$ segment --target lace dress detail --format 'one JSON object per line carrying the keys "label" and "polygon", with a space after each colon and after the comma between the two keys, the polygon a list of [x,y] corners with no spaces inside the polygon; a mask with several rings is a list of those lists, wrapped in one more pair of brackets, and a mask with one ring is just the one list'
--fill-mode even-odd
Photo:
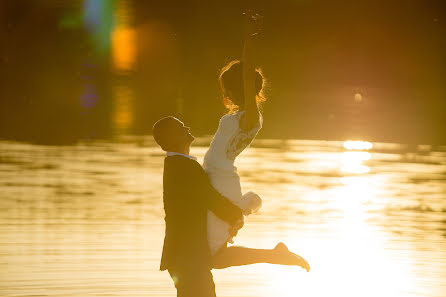
{"label": "lace dress detail", "polygon": [[[244,149],[248,147],[256,136],[261,127],[261,118],[256,126],[251,129],[247,131],[240,128],[238,128],[236,132],[231,139],[228,146],[226,150],[226,155],[230,160],[234,160]],[[240,121],[240,116],[238,116],[238,120]]]}
{"label": "lace dress detail", "polygon": [[[261,199],[249,194],[242,195],[240,180],[237,169],[234,165],[235,158],[251,143],[261,128],[263,121],[261,114],[259,114],[259,121],[256,126],[248,131],[241,130],[239,126],[240,118],[244,111],[231,114],[227,114],[221,118],[217,131],[204,158],[203,167],[207,174],[213,187],[221,194],[229,199],[236,205],[248,213],[253,212],[261,206]],[[228,242],[232,242],[232,238],[229,234],[230,225],[216,216],[213,212],[208,211],[207,221],[207,237],[209,246],[212,254],[214,254],[224,245]]]}

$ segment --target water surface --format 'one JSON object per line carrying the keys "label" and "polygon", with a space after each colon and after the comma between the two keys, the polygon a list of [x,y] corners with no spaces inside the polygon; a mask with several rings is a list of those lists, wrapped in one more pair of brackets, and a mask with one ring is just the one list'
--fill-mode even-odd
{"label": "water surface", "polygon": [[[293,250],[306,258],[312,267],[310,274],[298,268],[261,264],[213,271],[218,297],[241,296],[247,297],[298,296],[381,296],[398,297],[415,296],[438,297],[446,295],[446,147],[422,145],[418,146],[373,142],[373,148],[356,150],[342,142],[293,140],[256,140],[251,148],[242,154],[237,161],[244,191],[254,190],[262,196],[264,203],[260,213],[250,216],[236,239],[236,244],[252,247],[271,248],[279,241],[284,241]],[[162,167],[164,155],[153,143],[150,137],[126,137],[114,142],[82,142],[74,146],[43,146],[4,141],[0,141],[0,296],[176,296],[169,274],[158,270],[164,232],[162,200]],[[209,139],[198,139],[191,153],[202,159]]]}

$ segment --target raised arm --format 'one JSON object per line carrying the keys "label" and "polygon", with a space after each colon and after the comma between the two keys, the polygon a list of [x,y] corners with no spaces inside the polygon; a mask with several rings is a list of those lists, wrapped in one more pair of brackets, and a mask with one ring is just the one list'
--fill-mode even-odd
{"label": "raised arm", "polygon": [[241,63],[242,61],[244,94],[245,102],[245,114],[239,126],[245,131],[249,130],[255,126],[259,119],[259,112],[256,100],[256,95],[255,81],[256,75],[255,68],[255,64],[253,60],[253,56],[255,39],[259,31],[261,20],[261,16],[257,14],[253,14],[252,12],[246,12],[244,15],[244,45]]}

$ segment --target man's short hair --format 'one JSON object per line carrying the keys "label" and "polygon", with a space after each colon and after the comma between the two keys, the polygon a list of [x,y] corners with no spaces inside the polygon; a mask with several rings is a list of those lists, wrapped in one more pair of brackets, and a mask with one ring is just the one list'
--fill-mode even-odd
{"label": "man's short hair", "polygon": [[172,123],[178,120],[172,116],[168,116],[163,118],[162,118],[156,122],[153,126],[153,136],[156,142],[164,151],[168,151],[169,141],[170,140],[169,136],[169,132],[171,128]]}

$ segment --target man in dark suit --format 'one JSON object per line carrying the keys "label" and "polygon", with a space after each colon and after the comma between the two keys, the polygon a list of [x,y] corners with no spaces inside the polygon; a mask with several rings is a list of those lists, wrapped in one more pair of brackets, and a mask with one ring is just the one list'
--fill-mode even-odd
{"label": "man in dark suit", "polygon": [[164,193],[163,198],[165,213],[165,220],[166,226],[164,244],[160,266],[160,270],[168,270],[174,282],[178,297],[215,297],[215,287],[211,271],[211,256],[207,239],[207,213],[209,209],[223,220],[227,221],[234,229],[233,234],[239,227],[242,220],[242,211],[225,197],[221,196],[211,185],[205,172],[195,158],[189,155],[190,146],[194,138],[190,133],[190,128],[174,117],[167,117],[156,122],[153,128],[153,135],[156,141],[167,154],[164,163],[163,186]]}

